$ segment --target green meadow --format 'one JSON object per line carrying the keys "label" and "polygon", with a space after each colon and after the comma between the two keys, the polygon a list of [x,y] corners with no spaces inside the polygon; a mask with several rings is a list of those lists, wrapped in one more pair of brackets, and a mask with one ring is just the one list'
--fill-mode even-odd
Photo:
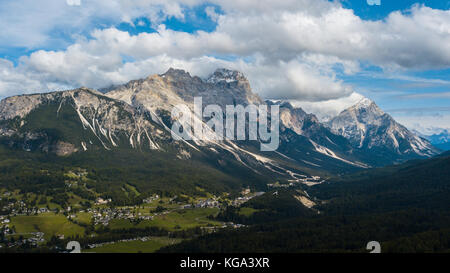
{"label": "green meadow", "polygon": [[24,234],[34,232],[45,232],[44,237],[47,241],[49,239],[54,235],[64,235],[66,238],[70,236],[74,236],[78,235],[83,236],[84,232],[84,228],[69,221],[65,216],[61,214],[48,213],[44,213],[39,215],[34,216],[16,216],[11,218],[10,227],[14,226],[17,234]]}
{"label": "green meadow", "polygon": [[126,219],[115,219],[110,222],[109,227],[112,229],[141,228],[150,227],[158,227],[169,230],[179,230],[205,226],[214,226],[221,225],[220,222],[208,219],[208,216],[215,216],[219,212],[219,208],[196,208],[194,209],[187,209],[183,210],[173,211],[169,213],[155,216],[153,220],[144,220],[137,223],[134,223]]}

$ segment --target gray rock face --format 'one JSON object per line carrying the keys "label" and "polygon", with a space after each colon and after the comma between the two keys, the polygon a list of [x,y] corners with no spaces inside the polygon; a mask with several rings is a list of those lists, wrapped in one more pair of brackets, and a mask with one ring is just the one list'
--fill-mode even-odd
{"label": "gray rock face", "polygon": [[78,151],[74,144],[69,143],[61,141],[58,141],[55,145],[51,147],[54,153],[59,156],[66,156]]}
{"label": "gray rock face", "polygon": [[368,99],[364,99],[355,105],[343,111],[337,116],[326,123],[333,131],[349,139],[353,146],[364,150],[381,149],[390,151],[398,155],[417,155],[423,157],[433,156],[439,152],[427,141],[419,137],[412,133],[406,128],[397,122],[389,115],[385,113],[372,101]]}
{"label": "gray rock face", "polygon": [[313,137],[319,130],[323,128],[323,124],[320,123],[317,117],[313,114],[308,114],[301,108],[295,108],[289,102],[280,104],[280,124],[285,127],[290,129],[297,133],[298,135],[302,135],[308,137]]}
{"label": "gray rock face", "polygon": [[242,81],[243,82],[248,82],[246,78],[241,72],[237,71],[230,70],[222,68],[220,68],[215,71],[206,81],[209,83],[216,84],[222,82],[229,83]]}
{"label": "gray rock face", "polygon": [[[158,148],[157,142],[169,138],[168,134],[164,135],[156,127],[149,117],[127,104],[107,97],[97,91],[85,88],[73,90],[40,94],[18,96],[7,98],[0,102],[0,122],[0,135],[10,137],[14,135],[23,140],[23,146],[25,150],[30,150],[34,147],[45,152],[53,152],[59,155],[67,155],[80,150],[87,150],[94,146],[99,145],[106,149],[123,145],[125,140],[133,148],[140,144],[144,144],[153,150]],[[53,139],[45,129],[50,126],[56,127],[63,140]],[[74,124],[67,123],[67,119],[74,120]],[[38,112],[44,108],[44,112]],[[50,114],[47,109],[51,109]]]}
{"label": "gray rock face", "polygon": [[123,101],[135,107],[141,107],[152,112],[156,112],[161,109],[170,111],[175,105],[181,104],[185,104],[189,107],[193,108],[194,97],[202,97],[203,105],[212,104],[217,104],[225,109],[225,105],[230,105],[241,104],[245,105],[252,104],[261,104],[262,100],[257,95],[252,92],[248,80],[239,72],[222,69],[218,70],[205,81],[198,77],[192,77],[188,72],[171,68],[166,73],[159,75],[154,75],[142,80],[132,81],[124,85],[117,87],[106,93],[108,97]]}

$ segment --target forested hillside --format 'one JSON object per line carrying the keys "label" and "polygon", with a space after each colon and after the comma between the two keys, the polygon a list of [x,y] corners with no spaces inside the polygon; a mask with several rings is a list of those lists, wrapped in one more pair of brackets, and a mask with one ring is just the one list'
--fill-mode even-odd
{"label": "forested hillside", "polygon": [[281,220],[274,217],[262,223],[257,221],[251,226],[245,229],[224,231],[163,249],[162,252],[319,252],[365,252],[367,241],[380,241],[383,252],[450,252],[450,154],[443,155],[429,160],[411,162],[401,165],[367,171],[316,186],[308,190],[309,195],[314,196],[318,205],[313,207],[321,212],[315,216],[295,215]]}

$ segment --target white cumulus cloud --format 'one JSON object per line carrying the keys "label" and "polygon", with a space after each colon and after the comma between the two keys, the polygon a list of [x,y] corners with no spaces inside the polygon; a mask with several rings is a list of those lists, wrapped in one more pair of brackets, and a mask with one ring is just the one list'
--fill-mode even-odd
{"label": "white cumulus cloud", "polygon": [[[217,67],[226,67],[240,70],[247,75],[255,91],[265,98],[298,100],[333,105],[355,100],[358,95],[354,87],[340,79],[341,73],[350,75],[361,70],[361,63],[366,62],[379,66],[386,70],[437,69],[450,67],[450,10],[437,10],[418,5],[414,6],[407,12],[393,12],[383,20],[371,21],[361,19],[351,10],[343,8],[340,3],[322,0],[250,1],[229,1],[213,0],[208,2],[218,6],[210,6],[200,0],[139,0],[135,1],[113,0],[83,0],[78,7],[69,6],[66,2],[18,0],[0,5],[0,46],[35,48],[51,44],[57,44],[64,49],[37,50],[21,58],[16,66],[5,60],[1,60],[0,97],[27,92],[46,91],[50,88],[60,88],[84,86],[99,88],[121,83],[155,73],[162,73],[170,67],[183,68],[195,75],[205,77]],[[217,25],[213,32],[197,31],[193,33],[171,30],[161,23],[165,18],[172,17],[184,20],[189,8],[201,4],[206,4],[205,12]],[[122,22],[139,24],[141,17],[146,17],[158,32],[133,34],[113,27]],[[70,42],[53,34],[65,30],[72,34]],[[79,2],[71,0],[72,5]]]}

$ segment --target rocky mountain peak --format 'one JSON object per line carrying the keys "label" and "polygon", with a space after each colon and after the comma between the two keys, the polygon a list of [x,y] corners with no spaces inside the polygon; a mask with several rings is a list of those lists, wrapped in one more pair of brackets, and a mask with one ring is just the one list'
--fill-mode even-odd
{"label": "rocky mountain peak", "polygon": [[364,98],[362,99],[353,106],[353,107],[358,108],[367,108],[373,105],[377,106],[376,105],[375,102],[371,100],[368,98]]}
{"label": "rocky mountain peak", "polygon": [[366,98],[360,101],[356,104],[344,110],[337,116],[326,123],[333,131],[347,138],[355,147],[370,150],[380,150],[387,151],[397,157],[411,155],[426,156],[430,156],[437,153],[436,149],[427,141],[417,136],[402,125],[396,122],[393,118],[378,107],[374,102]]}
{"label": "rocky mountain peak", "polygon": [[165,73],[158,75],[161,77],[171,77],[177,79],[188,78],[192,78],[189,72],[186,71],[182,69],[169,68]]}
{"label": "rocky mountain peak", "polygon": [[103,96],[105,95],[101,92],[97,90],[85,87],[81,87],[76,89],[67,91],[61,91],[64,92],[81,93],[86,93],[92,95]]}
{"label": "rocky mountain peak", "polygon": [[141,80],[135,80],[123,85],[115,87],[107,92],[106,96],[115,99],[126,102],[127,104],[149,110],[156,113],[161,109],[171,111],[174,105],[182,104],[186,104],[191,108],[195,97],[202,97],[203,105],[216,104],[222,106],[238,104],[246,105],[251,104],[261,104],[262,102],[258,95],[252,92],[249,82],[241,72],[223,69],[219,69],[215,71],[209,80],[203,80],[197,76],[192,76],[186,71],[179,69],[170,68],[166,73],[158,75],[156,74]]}
{"label": "rocky mountain peak", "polygon": [[352,106],[344,110],[340,115],[347,113],[353,114],[354,115],[359,116],[364,119],[365,118],[376,118],[384,115],[385,113],[375,102],[367,98],[364,98]]}
{"label": "rocky mountain peak", "polygon": [[224,68],[219,68],[211,75],[210,75],[206,81],[209,83],[216,84],[222,82],[229,83],[242,81],[240,82],[248,82],[247,78],[246,78],[242,72],[235,70],[231,70]]}

